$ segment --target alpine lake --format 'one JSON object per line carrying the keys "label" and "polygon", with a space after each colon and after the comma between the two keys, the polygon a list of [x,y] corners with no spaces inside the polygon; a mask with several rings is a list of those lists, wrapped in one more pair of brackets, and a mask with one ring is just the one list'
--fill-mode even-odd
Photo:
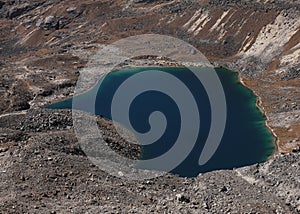
{"label": "alpine lake", "polygon": [[[165,72],[176,77],[186,85],[194,97],[199,108],[200,120],[200,126],[197,140],[192,150],[188,156],[183,162],[170,172],[183,177],[194,177],[201,173],[207,172],[220,169],[231,169],[263,162],[267,160],[275,151],[275,139],[271,132],[265,123],[266,117],[261,111],[256,104],[257,98],[254,93],[239,82],[238,73],[222,68],[216,68],[215,70],[222,84],[226,98],[227,114],[226,125],[222,139],[218,148],[212,157],[205,165],[199,166],[198,160],[207,138],[211,123],[211,108],[207,93],[201,83],[188,68],[181,67],[139,67],[135,68],[125,69],[109,73],[93,88],[86,92],[77,96],[78,100],[83,101],[78,110],[87,111],[92,108],[88,105],[95,105],[95,114],[104,117],[108,119],[112,119],[111,110],[111,104],[115,93],[119,86],[128,78],[140,72],[153,69]],[[180,111],[177,106],[175,101],[165,94],[155,91],[149,91],[141,94],[135,98],[131,104],[129,113],[130,121],[135,130],[143,133],[149,130],[148,118],[151,112],[158,111],[162,112],[167,120],[167,126],[163,135],[155,142],[149,145],[141,145],[141,155],[142,159],[150,159],[163,154],[171,148],[176,140],[180,131]],[[72,109],[72,98],[46,106],[50,109]],[[96,101],[90,100],[93,93],[96,93]],[[198,72],[202,72],[200,68]],[[188,136],[186,141],[189,141]]]}

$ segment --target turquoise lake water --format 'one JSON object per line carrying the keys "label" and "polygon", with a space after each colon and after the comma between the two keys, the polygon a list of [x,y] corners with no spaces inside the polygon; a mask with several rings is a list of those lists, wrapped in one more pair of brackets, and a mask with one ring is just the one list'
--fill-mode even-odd
{"label": "turquoise lake water", "polygon": [[[211,122],[211,109],[207,94],[202,85],[192,73],[186,68],[154,68],[173,75],[181,80],[189,89],[195,98],[196,102],[199,107],[201,124],[196,144],[188,157],[178,166],[170,172],[185,177],[191,177],[196,176],[200,173],[221,169],[230,169],[262,162],[266,161],[273,153],[275,149],[274,138],[272,134],[265,124],[266,118],[256,106],[256,97],[252,91],[242,85],[238,80],[238,73],[225,69],[216,69],[216,70],[224,89],[226,99],[227,111],[227,119],[225,131],[220,145],[211,159],[203,166],[198,165],[199,154],[200,155],[209,131]],[[155,91],[148,91],[136,97],[130,107],[130,121],[135,130],[142,132],[149,130],[148,118],[152,111],[159,111],[163,112],[168,122],[168,125],[165,132],[160,139],[150,145],[142,146],[142,159],[150,159],[163,154],[170,149],[178,136],[180,128],[180,117],[179,110],[174,101],[166,95]],[[111,105],[114,94],[123,81],[135,74],[151,68],[133,68],[109,73],[102,82],[89,91],[76,97],[83,104],[78,107],[78,110],[89,111],[91,103],[93,103],[90,99],[92,93],[97,93],[96,103],[95,104],[96,114],[111,119]],[[55,109],[72,109],[72,99],[68,99],[48,106],[46,108]]]}

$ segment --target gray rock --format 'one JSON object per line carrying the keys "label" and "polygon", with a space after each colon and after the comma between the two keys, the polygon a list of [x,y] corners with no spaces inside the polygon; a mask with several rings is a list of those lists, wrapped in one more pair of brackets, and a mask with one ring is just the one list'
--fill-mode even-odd
{"label": "gray rock", "polygon": [[75,11],[76,11],[77,8],[75,7],[68,7],[66,10],[66,12],[71,13]]}
{"label": "gray rock", "polygon": [[55,22],[55,17],[53,16],[47,16],[44,20],[44,24],[47,24],[45,25],[49,24],[48,25],[53,24],[54,20]]}
{"label": "gray rock", "polygon": [[181,202],[190,203],[190,201],[189,197],[186,196],[182,194],[177,194],[176,197],[177,200]]}

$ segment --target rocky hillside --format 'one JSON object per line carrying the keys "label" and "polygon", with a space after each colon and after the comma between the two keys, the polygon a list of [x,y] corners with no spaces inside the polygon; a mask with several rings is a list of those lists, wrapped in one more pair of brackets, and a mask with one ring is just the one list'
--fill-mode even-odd
{"label": "rocky hillside", "polygon": [[[1,197],[0,201],[2,212],[72,212],[81,213],[85,211],[99,214],[99,208],[111,212],[119,212],[166,211],[203,213],[246,212],[277,213],[292,213],[299,209],[300,202],[299,171],[300,123],[300,4],[299,0],[291,1],[255,0],[191,0],[100,0],[73,1],[48,0],[0,0],[0,165],[1,169],[0,176]],[[71,96],[80,71],[86,64],[90,56],[100,47],[129,36],[145,33],[165,34],[179,38],[197,47],[215,66],[224,66],[240,72],[242,81],[260,97],[259,103],[268,117],[268,124],[278,138],[278,154],[265,164],[236,170],[219,171],[202,175],[194,179],[184,179],[169,175],[165,177],[138,183],[125,183],[121,180],[109,176],[88,163],[87,158],[80,153],[68,113],[58,112],[60,120],[50,125],[48,118],[38,116],[55,112],[39,113],[44,105]],[[33,126],[24,124],[24,118],[33,118],[27,122]],[[294,155],[281,155],[279,154],[293,151]]]}

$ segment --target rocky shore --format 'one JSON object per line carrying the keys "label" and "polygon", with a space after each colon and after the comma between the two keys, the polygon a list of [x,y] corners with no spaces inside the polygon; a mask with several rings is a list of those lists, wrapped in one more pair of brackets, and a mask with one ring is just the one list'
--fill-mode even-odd
{"label": "rocky shore", "polygon": [[[251,212],[270,213],[295,213],[300,212],[300,199],[299,195],[300,189],[299,179],[300,175],[300,153],[295,153],[284,155],[277,155],[265,163],[232,170],[223,170],[202,174],[195,178],[180,178],[174,175],[169,175],[149,180],[135,181],[114,177],[98,169],[98,167],[92,164],[82,151],[77,141],[72,125],[70,111],[64,110],[29,110],[28,115],[18,116],[19,122],[13,115],[0,118],[1,129],[0,164],[1,169],[0,178],[3,196],[0,201],[2,213],[19,213],[23,212],[38,213],[54,213],[69,212],[80,213],[88,211],[90,213],[108,212],[121,213],[165,212],[186,213],[247,213]],[[101,121],[101,130],[110,125],[108,121]],[[122,148],[111,147],[122,152]],[[10,134],[3,136],[4,132]],[[113,132],[108,127],[109,133]],[[124,153],[129,150],[123,149]],[[106,138],[110,138],[110,134]]]}

